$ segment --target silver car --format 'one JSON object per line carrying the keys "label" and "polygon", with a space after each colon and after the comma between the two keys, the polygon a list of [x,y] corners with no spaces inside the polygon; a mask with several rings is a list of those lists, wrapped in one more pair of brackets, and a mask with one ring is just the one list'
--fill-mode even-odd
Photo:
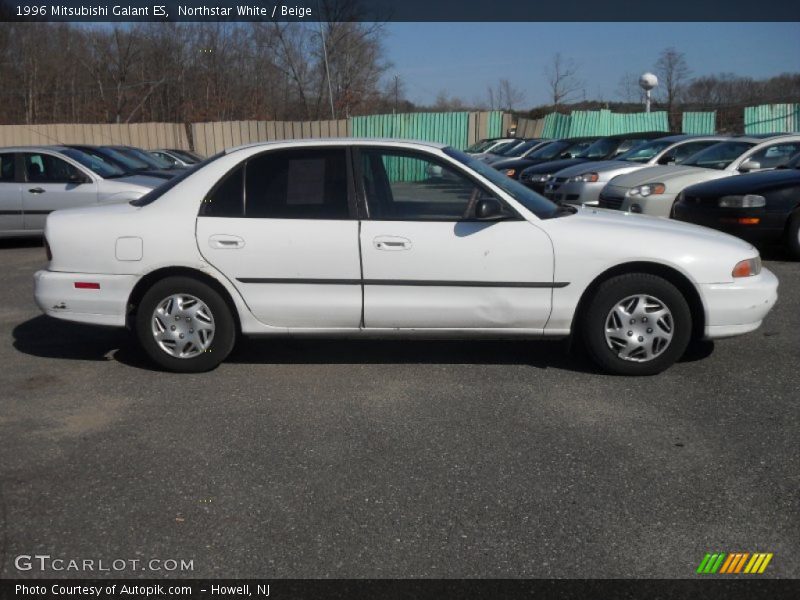
{"label": "silver car", "polygon": [[46,218],[49,213],[59,209],[117,202],[126,202],[140,197],[165,181],[143,176],[128,176],[119,168],[73,149],[61,147],[11,147],[0,149],[0,237],[38,236],[43,233]]}
{"label": "silver car", "polygon": [[148,151],[157,157],[173,166],[179,166],[188,167],[203,161],[203,158],[191,151],[175,149],[158,149]]}
{"label": "silver car", "polygon": [[544,192],[545,196],[557,203],[580,205],[598,205],[601,190],[613,177],[655,165],[666,165],[679,164],[694,154],[720,141],[728,139],[724,136],[700,136],[676,135],[655,139],[632,149],[613,160],[585,163],[564,169],[554,174],[547,182]]}

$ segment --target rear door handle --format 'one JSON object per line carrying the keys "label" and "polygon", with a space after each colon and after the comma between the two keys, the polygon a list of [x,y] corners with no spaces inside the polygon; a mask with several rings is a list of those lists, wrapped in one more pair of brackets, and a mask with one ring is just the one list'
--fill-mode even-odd
{"label": "rear door handle", "polygon": [[391,251],[404,250],[409,250],[412,246],[412,242],[406,238],[394,236],[378,236],[373,239],[374,247],[379,250]]}
{"label": "rear door handle", "polygon": [[44,189],[40,187],[35,187],[37,188],[30,188],[27,192],[34,194],[40,194],[45,193]]}
{"label": "rear door handle", "polygon": [[217,234],[209,237],[209,247],[216,249],[237,249],[245,247],[245,240],[237,236],[229,235]]}

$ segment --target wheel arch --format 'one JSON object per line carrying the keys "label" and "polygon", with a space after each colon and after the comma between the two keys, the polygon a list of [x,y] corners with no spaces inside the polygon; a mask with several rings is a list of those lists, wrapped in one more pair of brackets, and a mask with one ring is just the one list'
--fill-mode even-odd
{"label": "wheel arch", "polygon": [[602,283],[615,276],[637,273],[643,273],[661,277],[674,285],[681,293],[688,303],[692,316],[692,327],[691,340],[698,340],[704,337],[706,314],[704,305],[697,287],[684,273],[673,267],[660,263],[644,261],[634,261],[613,266],[599,274],[586,288],[583,292],[576,308],[571,335],[573,339],[579,332],[581,321],[578,317],[583,311]]}
{"label": "wheel arch", "polygon": [[126,318],[126,325],[130,328],[135,320],[136,312],[141,301],[145,294],[155,283],[168,277],[189,277],[206,284],[220,294],[230,311],[235,323],[237,335],[242,333],[242,328],[238,309],[231,295],[224,285],[216,278],[198,269],[180,266],[171,266],[157,269],[146,274],[135,285],[128,299]]}

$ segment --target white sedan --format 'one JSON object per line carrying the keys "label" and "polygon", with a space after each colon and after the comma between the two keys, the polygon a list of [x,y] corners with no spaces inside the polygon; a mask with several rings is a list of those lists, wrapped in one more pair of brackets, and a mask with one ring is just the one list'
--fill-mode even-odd
{"label": "white sedan", "polygon": [[[238,336],[396,336],[524,338],[562,338],[572,335],[583,341],[598,364],[611,373],[638,375],[658,373],[680,358],[691,339],[733,336],[755,330],[776,301],[778,282],[749,243],[709,229],[647,216],[587,208],[559,207],[485,164],[451,148],[421,142],[343,139],[264,143],[235,148],[214,156],[140,199],[126,204],[58,211],[48,217],[45,233],[50,264],[35,275],[35,299],[44,312],[54,317],[91,324],[132,328],[151,360],[167,370],[190,372],[211,370],[228,356]],[[446,178],[428,178],[432,164],[448,174]]]}

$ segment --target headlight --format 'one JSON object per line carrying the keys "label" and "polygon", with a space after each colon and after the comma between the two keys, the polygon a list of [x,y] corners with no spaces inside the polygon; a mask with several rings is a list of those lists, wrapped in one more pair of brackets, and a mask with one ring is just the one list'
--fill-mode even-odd
{"label": "headlight", "polygon": [[766,204],[766,200],[763,196],[748,194],[746,195],[739,195],[725,196],[719,199],[718,203],[720,207],[731,208],[751,208],[764,207]]}
{"label": "headlight", "polygon": [[517,171],[513,168],[509,168],[511,169],[507,169],[503,172],[508,176],[513,178]]}
{"label": "headlight", "polygon": [[666,189],[665,185],[662,183],[651,183],[638,186],[632,189],[628,193],[629,196],[636,196],[647,197],[656,194],[663,194]]}
{"label": "headlight", "polygon": [[735,265],[732,272],[732,276],[736,278],[754,276],[759,274],[761,270],[761,260],[759,255],[757,257],[741,261]]}
{"label": "headlight", "polygon": [[594,172],[590,172],[592,173],[587,173],[575,176],[569,179],[572,182],[597,182],[599,179],[599,174]]}
{"label": "headlight", "polygon": [[551,178],[552,174],[546,173],[548,174],[531,174],[530,177],[530,181],[539,182],[545,182],[549,179]]}

